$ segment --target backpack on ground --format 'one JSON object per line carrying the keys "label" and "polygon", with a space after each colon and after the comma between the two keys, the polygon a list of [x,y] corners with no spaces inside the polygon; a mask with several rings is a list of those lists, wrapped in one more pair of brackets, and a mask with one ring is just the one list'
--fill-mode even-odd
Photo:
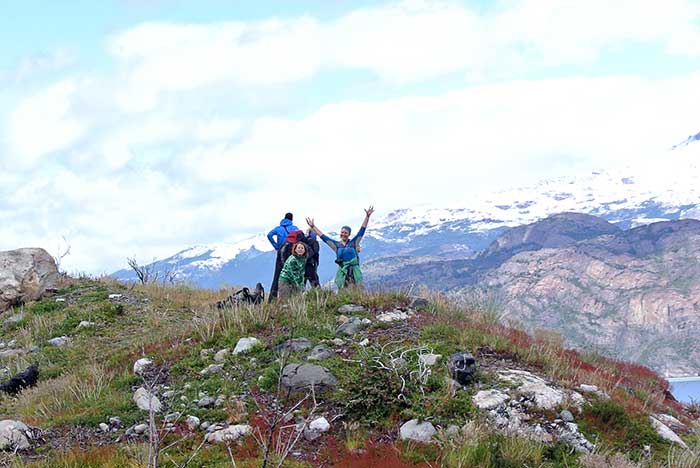
{"label": "backpack on ground", "polygon": [[257,283],[255,289],[251,294],[249,288],[245,287],[231,295],[224,300],[216,302],[217,309],[231,308],[236,305],[248,303],[253,304],[259,304],[264,302],[264,289],[261,283]]}

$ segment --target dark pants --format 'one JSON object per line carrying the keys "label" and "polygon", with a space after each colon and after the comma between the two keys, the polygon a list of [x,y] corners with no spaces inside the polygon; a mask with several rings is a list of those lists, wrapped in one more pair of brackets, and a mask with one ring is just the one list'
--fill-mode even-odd
{"label": "dark pants", "polygon": [[284,263],[282,259],[282,248],[276,251],[276,256],[275,269],[273,279],[269,293],[268,302],[272,302],[275,297],[276,299],[278,295],[279,285],[279,279]]}
{"label": "dark pants", "polygon": [[317,270],[318,270],[318,266],[313,262],[307,262],[305,269],[305,284],[307,280],[312,288],[320,287],[320,282]]}

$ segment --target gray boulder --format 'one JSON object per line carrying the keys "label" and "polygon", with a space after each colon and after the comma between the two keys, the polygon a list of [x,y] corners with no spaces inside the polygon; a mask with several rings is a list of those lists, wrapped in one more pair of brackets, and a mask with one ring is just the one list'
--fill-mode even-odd
{"label": "gray boulder", "polygon": [[312,364],[290,364],[284,367],[282,374],[281,383],[284,388],[293,392],[297,392],[310,390],[312,386],[317,392],[336,387],[337,381],[330,371],[324,367]]}
{"label": "gray boulder", "polygon": [[29,440],[33,434],[30,428],[20,421],[8,420],[0,421],[0,450],[25,450],[31,447]]}
{"label": "gray boulder", "polygon": [[323,360],[327,359],[335,355],[335,353],[324,345],[320,344],[313,348],[307,359],[308,360],[316,361]]}
{"label": "gray boulder", "polygon": [[38,300],[48,293],[52,293],[58,290],[59,275],[55,261],[43,248],[24,248],[20,249],[0,252],[0,313],[14,306],[27,301]]}
{"label": "gray boulder", "polygon": [[437,432],[434,426],[429,422],[425,421],[421,423],[417,419],[413,419],[402,425],[400,429],[400,438],[403,440],[411,440],[424,443],[428,443]]}
{"label": "gray boulder", "polygon": [[460,384],[462,385],[466,385],[473,381],[476,371],[476,363],[472,354],[466,351],[453,354],[449,359],[447,363],[448,369],[452,378]]}
{"label": "gray boulder", "polygon": [[282,343],[277,345],[273,347],[274,352],[279,353],[287,353],[304,351],[309,349],[313,346],[310,340],[301,336],[300,338],[294,338],[287,340]]}
{"label": "gray boulder", "polygon": [[338,308],[337,313],[340,314],[347,315],[355,313],[365,312],[367,310],[364,306],[356,304],[346,304]]}
{"label": "gray boulder", "polygon": [[350,317],[349,320],[339,326],[336,330],[336,335],[340,335],[351,336],[357,333],[361,330],[367,327],[368,323],[357,317]]}

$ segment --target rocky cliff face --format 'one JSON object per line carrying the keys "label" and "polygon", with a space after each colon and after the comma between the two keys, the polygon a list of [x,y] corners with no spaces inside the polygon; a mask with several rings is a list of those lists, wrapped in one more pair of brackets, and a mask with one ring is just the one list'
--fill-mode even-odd
{"label": "rocky cliff face", "polygon": [[433,258],[401,258],[383,259],[366,265],[367,276],[376,278],[376,284],[398,286],[420,284],[469,296],[474,289],[487,292],[498,300],[503,320],[516,320],[531,330],[542,328],[559,330],[570,345],[583,349],[594,349],[612,356],[644,363],[670,375],[700,373],[700,347],[696,339],[700,330],[700,221],[686,220],[658,222],[624,231],[602,219],[583,214],[563,213],[538,222],[506,231],[481,254],[467,260],[448,260]]}

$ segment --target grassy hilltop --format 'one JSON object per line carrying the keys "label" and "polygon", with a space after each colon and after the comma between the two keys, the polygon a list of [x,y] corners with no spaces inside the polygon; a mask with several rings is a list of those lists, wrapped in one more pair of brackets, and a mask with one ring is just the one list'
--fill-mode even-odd
{"label": "grassy hilltop", "polygon": [[[227,292],[154,284],[129,287],[111,280],[73,279],[56,295],[11,311],[18,320],[7,322],[0,332],[0,341],[21,351],[3,354],[2,363],[13,374],[38,361],[40,368],[39,384],[15,397],[0,398],[0,419],[14,419],[39,429],[29,450],[0,454],[5,465],[26,467],[143,467],[155,464],[166,467],[234,466],[423,467],[693,467],[700,466],[700,447],[694,413],[667,398],[668,383],[647,368],[564,349],[557,334],[540,330],[531,336],[514,327],[497,324],[497,313],[481,303],[460,310],[438,295],[418,304],[402,292],[378,293],[313,291],[288,303],[218,310],[211,304],[225,297]],[[290,392],[281,384],[281,369],[292,362],[323,365],[337,380],[331,388]],[[447,358],[462,350],[472,353],[478,366],[474,380],[463,388],[449,378]],[[649,416],[661,414],[676,417],[680,426],[674,428],[690,448],[686,449],[659,436]],[[399,428],[412,419],[429,422],[437,431],[429,443],[400,439]],[[562,432],[564,413],[572,416],[581,436],[596,446],[592,453],[578,452]],[[209,439],[199,423],[214,427],[249,427],[250,434],[222,443]],[[506,376],[523,376],[563,397],[548,407],[527,392],[527,385]],[[139,409],[132,398],[139,386],[159,398],[163,409],[157,413]],[[352,335],[337,335],[338,324],[354,317],[371,320]],[[503,396],[505,403],[484,409],[475,398],[481,391]],[[254,337],[259,343],[240,355],[232,352],[241,338]],[[322,416],[331,424],[329,430],[313,434],[308,423]],[[318,344],[325,344],[329,358],[310,362],[307,357]],[[145,356],[154,362],[138,376],[134,371],[134,362]],[[345,316],[337,312],[346,303],[364,306]],[[395,312],[398,320],[384,323],[379,318],[385,312]],[[285,351],[273,348],[291,338],[296,345]],[[56,347],[47,340],[67,336],[68,342]],[[424,361],[427,354],[441,354],[434,366]],[[133,428],[143,423],[151,427],[140,433]]]}

